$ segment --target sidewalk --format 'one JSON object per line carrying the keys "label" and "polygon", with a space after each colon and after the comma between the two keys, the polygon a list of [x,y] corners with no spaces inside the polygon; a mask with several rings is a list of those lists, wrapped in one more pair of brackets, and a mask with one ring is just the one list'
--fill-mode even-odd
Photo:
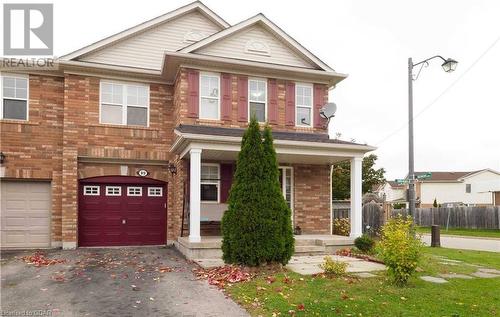
{"label": "sidewalk", "polygon": [[[441,235],[441,247],[457,249],[475,250],[480,251],[500,252],[500,240],[492,238],[472,237],[468,237],[445,235]],[[426,245],[430,245],[431,239],[431,234],[422,234],[422,240]]]}

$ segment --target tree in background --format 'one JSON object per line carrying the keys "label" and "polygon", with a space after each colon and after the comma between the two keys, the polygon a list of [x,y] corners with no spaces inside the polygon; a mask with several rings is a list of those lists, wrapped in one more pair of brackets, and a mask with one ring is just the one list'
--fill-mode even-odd
{"label": "tree in background", "polygon": [[[343,161],[333,165],[332,183],[333,199],[341,200],[350,198],[350,161]],[[363,194],[371,191],[374,185],[377,185],[385,182],[385,169],[383,168],[375,169],[374,166],[378,158],[376,154],[371,154],[363,158],[362,167],[362,179],[363,177],[362,190]]]}
{"label": "tree in background", "polygon": [[278,262],[284,264],[288,262],[293,252],[294,244],[291,220],[291,212],[287,205],[280,188],[279,179],[279,171],[270,128],[266,127],[263,141],[257,120],[253,117],[243,137],[232,185],[228,200],[228,210],[224,213],[221,226],[223,239],[222,244],[223,258],[226,263],[235,263],[254,266],[269,262]]}
{"label": "tree in background", "polygon": [[433,203],[433,207],[436,208],[438,207],[437,199],[435,198]]}

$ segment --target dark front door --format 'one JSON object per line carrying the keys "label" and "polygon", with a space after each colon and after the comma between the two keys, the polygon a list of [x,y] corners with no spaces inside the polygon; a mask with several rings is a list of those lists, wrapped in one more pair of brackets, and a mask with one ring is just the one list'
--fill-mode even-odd
{"label": "dark front door", "polygon": [[79,190],[79,221],[78,226],[79,246],[116,246],[149,245],[160,245],[166,243],[166,210],[167,202],[166,187],[164,183],[158,181],[132,177],[104,177],[102,178],[88,179],[80,183]]}

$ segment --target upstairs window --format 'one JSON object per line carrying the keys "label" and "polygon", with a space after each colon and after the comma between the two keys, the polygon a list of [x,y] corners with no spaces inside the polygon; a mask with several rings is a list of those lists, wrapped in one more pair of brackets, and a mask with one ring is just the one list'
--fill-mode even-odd
{"label": "upstairs window", "polygon": [[258,122],[266,122],[267,104],[267,83],[265,80],[251,79],[248,81],[249,89],[248,95],[249,105],[249,119],[253,116],[257,117]]}
{"label": "upstairs window", "polygon": [[206,202],[219,202],[220,175],[220,168],[219,164],[202,164],[201,169],[201,201]]}
{"label": "upstairs window", "polygon": [[136,126],[148,126],[149,122],[149,86],[138,84],[127,84],[102,81],[100,92],[101,103],[100,114],[100,122],[107,124],[127,125]]}
{"label": "upstairs window", "polygon": [[312,85],[306,84],[296,84],[296,126],[311,127],[312,125],[312,119],[313,89]]}
{"label": "upstairs window", "polygon": [[200,73],[200,104],[199,115],[200,119],[219,120],[220,116],[220,77],[218,74],[204,73]]}
{"label": "upstairs window", "polygon": [[471,193],[471,184],[466,184],[466,191],[465,189],[466,193]]}
{"label": "upstairs window", "polygon": [[28,120],[28,76],[18,75],[9,75],[1,75],[1,96],[0,119]]}

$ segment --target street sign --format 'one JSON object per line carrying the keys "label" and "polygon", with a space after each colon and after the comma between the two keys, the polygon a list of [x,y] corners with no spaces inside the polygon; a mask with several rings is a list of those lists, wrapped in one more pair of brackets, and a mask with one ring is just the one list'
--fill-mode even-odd
{"label": "street sign", "polygon": [[428,172],[424,173],[419,175],[418,174],[416,178],[420,180],[429,179],[432,177],[432,173],[431,172]]}
{"label": "street sign", "polygon": [[401,185],[409,183],[408,182],[408,180],[406,179],[397,179],[395,180],[397,184]]}

